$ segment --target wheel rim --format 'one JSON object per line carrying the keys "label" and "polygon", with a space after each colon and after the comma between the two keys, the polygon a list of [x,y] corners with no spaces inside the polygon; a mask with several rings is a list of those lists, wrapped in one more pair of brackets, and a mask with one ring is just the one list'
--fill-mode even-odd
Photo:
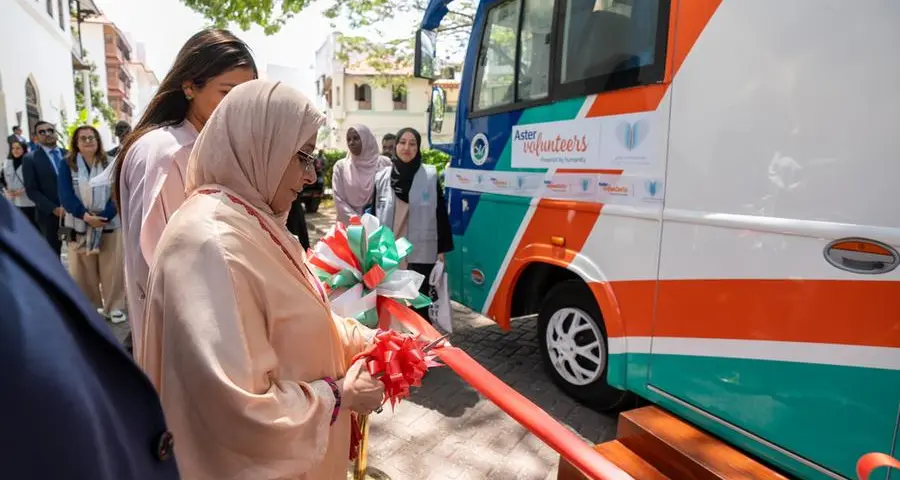
{"label": "wheel rim", "polygon": [[551,363],[558,374],[568,383],[579,386],[587,385],[595,381],[601,376],[605,366],[606,355],[603,337],[597,322],[582,310],[574,308],[564,308],[554,312],[549,321],[545,339]]}

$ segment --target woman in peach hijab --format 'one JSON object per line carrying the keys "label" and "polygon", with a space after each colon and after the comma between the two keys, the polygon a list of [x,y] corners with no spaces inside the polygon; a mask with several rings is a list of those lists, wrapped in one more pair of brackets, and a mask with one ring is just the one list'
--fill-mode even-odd
{"label": "woman in peach hijab", "polygon": [[163,409],[175,439],[175,454],[183,477],[190,480],[279,478],[327,480],[346,479],[350,438],[350,410],[367,414],[381,405],[384,387],[367,373],[360,360],[350,366],[350,359],[365,347],[368,330],[353,320],[334,317],[324,290],[306,266],[303,249],[285,227],[286,216],[299,190],[316,179],[311,153],[323,117],[302,94],[282,84],[254,79],[233,89],[214,112],[199,137],[188,161],[186,183],[189,196],[165,227],[151,269],[142,347],[138,361],[160,393]]}

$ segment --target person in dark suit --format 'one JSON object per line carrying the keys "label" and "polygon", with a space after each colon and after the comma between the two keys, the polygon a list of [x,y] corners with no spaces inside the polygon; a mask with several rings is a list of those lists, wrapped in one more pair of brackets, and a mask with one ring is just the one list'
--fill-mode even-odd
{"label": "person in dark suit", "polygon": [[124,144],[125,138],[132,130],[131,125],[125,121],[121,120],[116,123],[114,130],[116,138],[117,137],[119,144],[107,152],[108,156],[112,157],[116,157],[119,151],[121,145]]}
{"label": "person in dark suit", "polygon": [[61,243],[59,237],[60,220],[65,213],[58,196],[57,177],[60,168],[64,167],[63,163],[67,153],[66,150],[57,146],[57,136],[54,126],[44,121],[39,121],[34,125],[40,144],[35,149],[27,154],[23,162],[23,177],[27,196],[36,204],[36,221],[42,234],[49,245],[59,256],[61,252]]}
{"label": "person in dark suit", "polygon": [[12,143],[17,141],[24,145],[28,145],[27,139],[23,135],[22,128],[18,125],[13,127],[12,133],[7,139],[8,146],[11,147]]}
{"label": "person in dark suit", "polygon": [[137,367],[75,284],[52,251],[41,243],[38,233],[18,209],[5,199],[0,199],[0,327],[0,383],[3,393],[0,397],[0,423],[8,439],[3,445],[3,478],[16,479],[168,480],[179,478],[173,451],[174,441],[167,428],[156,391],[142,371]]}

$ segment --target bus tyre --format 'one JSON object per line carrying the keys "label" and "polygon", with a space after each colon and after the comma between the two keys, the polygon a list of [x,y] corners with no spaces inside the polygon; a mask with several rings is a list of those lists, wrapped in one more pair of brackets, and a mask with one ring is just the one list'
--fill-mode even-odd
{"label": "bus tyre", "polygon": [[538,340],[543,362],[547,371],[557,385],[570,396],[589,407],[601,411],[617,410],[629,403],[631,396],[626,392],[607,385],[607,340],[601,314],[590,289],[581,280],[570,280],[559,284],[550,290],[545,297],[539,312]]}

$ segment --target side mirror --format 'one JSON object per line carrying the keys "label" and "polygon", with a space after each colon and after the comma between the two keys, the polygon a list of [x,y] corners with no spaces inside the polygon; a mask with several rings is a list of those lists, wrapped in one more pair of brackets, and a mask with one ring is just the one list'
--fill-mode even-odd
{"label": "side mirror", "polygon": [[437,32],[432,30],[418,29],[416,36],[416,40],[414,70],[414,77],[432,80],[437,79],[440,72],[439,66],[437,63],[436,50]]}
{"label": "side mirror", "polygon": [[430,129],[432,133],[441,133],[446,109],[446,93],[440,86],[434,86],[432,90],[430,110]]}

